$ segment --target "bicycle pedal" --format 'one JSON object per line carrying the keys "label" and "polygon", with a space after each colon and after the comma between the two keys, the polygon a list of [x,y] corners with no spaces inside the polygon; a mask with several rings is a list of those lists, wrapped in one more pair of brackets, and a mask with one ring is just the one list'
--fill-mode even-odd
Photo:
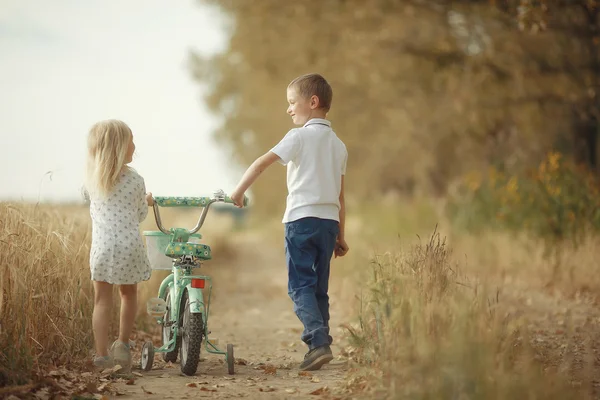
{"label": "bicycle pedal", "polygon": [[150,298],[147,302],[147,313],[154,318],[158,318],[163,317],[167,309],[167,305],[164,299],[158,298]]}

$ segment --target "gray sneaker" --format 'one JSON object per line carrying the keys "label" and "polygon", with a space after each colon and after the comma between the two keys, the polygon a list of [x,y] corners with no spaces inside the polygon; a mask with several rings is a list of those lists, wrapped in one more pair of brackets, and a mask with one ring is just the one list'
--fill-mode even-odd
{"label": "gray sneaker", "polygon": [[305,356],[303,361],[300,366],[300,370],[305,371],[311,371],[318,370],[324,365],[330,362],[333,358],[332,352],[329,346],[325,345],[313,349],[308,352]]}
{"label": "gray sneaker", "polygon": [[115,341],[112,345],[110,350],[110,354],[112,357],[114,365],[121,365],[122,369],[121,372],[126,372],[130,371],[132,360],[129,342],[128,344],[124,343],[120,341]]}
{"label": "gray sneaker", "polygon": [[112,358],[109,356],[95,356],[93,360],[93,365],[97,368],[102,370],[108,368],[112,368],[114,365]]}

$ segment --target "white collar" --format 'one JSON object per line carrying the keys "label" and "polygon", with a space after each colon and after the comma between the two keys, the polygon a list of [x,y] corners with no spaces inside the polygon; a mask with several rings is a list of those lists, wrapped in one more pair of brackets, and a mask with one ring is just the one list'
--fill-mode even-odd
{"label": "white collar", "polygon": [[315,124],[324,125],[331,127],[331,122],[325,119],[317,118],[313,118],[306,122],[303,127],[307,127],[307,126]]}

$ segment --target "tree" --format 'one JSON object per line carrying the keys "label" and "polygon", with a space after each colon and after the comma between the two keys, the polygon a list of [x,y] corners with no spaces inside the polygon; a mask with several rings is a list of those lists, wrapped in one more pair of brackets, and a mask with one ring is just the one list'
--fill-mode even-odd
{"label": "tree", "polygon": [[[228,51],[207,59],[194,55],[193,75],[209,87],[206,103],[225,120],[215,136],[230,147],[243,166],[269,149],[292,127],[286,112],[285,88],[294,77],[307,72],[321,72],[335,88],[330,120],[350,151],[347,185],[350,194],[362,196],[394,191],[410,194],[417,192],[442,194],[453,180],[468,170],[492,164],[507,171],[540,161],[549,149],[556,148],[580,158],[584,148],[588,162],[595,165],[598,112],[597,88],[598,78],[597,30],[598,22],[596,3],[588,1],[555,3],[549,12],[543,2],[523,1],[474,1],[348,0],[314,0],[294,3],[268,0],[258,2],[202,0],[220,7],[233,21]],[[256,185],[256,194],[266,210],[281,210],[283,196],[273,197],[274,189],[284,189],[283,170],[270,172]],[[595,19],[595,28],[590,27],[590,15]]]}

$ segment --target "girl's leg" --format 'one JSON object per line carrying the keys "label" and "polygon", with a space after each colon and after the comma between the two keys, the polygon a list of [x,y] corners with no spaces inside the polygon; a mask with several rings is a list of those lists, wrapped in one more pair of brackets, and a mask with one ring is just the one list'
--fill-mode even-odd
{"label": "girl's leg", "polygon": [[92,318],[92,323],[97,356],[107,356],[109,323],[110,321],[110,313],[112,305],[112,285],[108,283],[104,282],[93,281],[94,291],[94,308]]}
{"label": "girl's leg", "polygon": [[137,310],[137,284],[133,284],[131,285],[120,285],[121,302],[120,317],[119,341],[125,344],[129,345],[129,340],[133,327]]}

